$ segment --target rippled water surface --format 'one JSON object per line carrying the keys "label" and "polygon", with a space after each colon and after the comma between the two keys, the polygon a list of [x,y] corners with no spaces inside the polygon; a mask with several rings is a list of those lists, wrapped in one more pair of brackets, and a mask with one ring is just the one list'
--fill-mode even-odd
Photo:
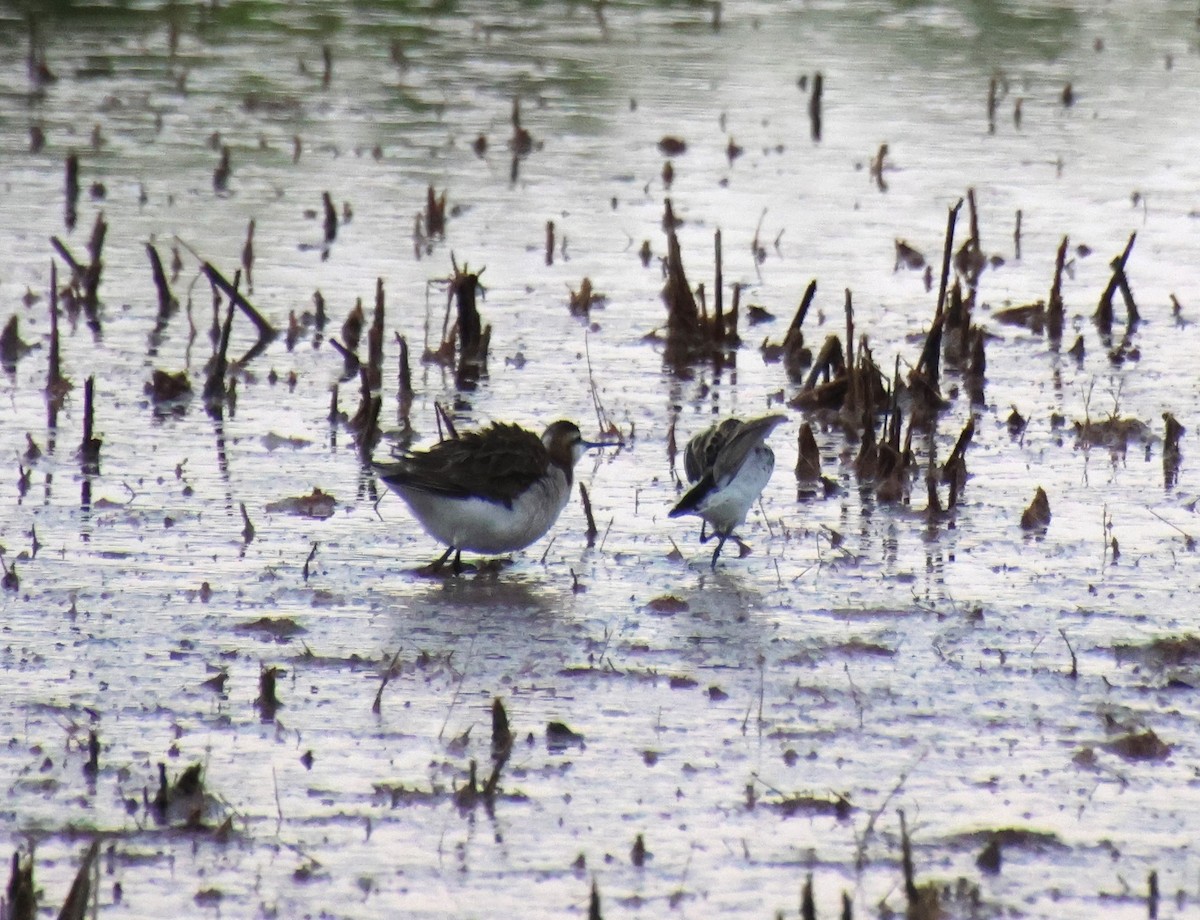
{"label": "rippled water surface", "polygon": [[[945,916],[1144,917],[1153,872],[1165,917],[1194,915],[1200,889],[1194,818],[1200,811],[1200,629],[1194,604],[1200,283],[1197,9],[1194,3],[1011,2],[607,3],[78,3],[0,4],[0,314],[33,348],[0,376],[0,541],[8,576],[0,603],[0,839],[34,860],[43,916],[57,911],[93,838],[99,916],[586,917],[594,884],[604,917],[795,917],[809,876],[818,917],[905,912],[900,812],[906,820],[917,885],[932,887]],[[626,441],[579,464],[601,535],[589,549],[582,506],[573,501],[550,536],[501,567],[441,580],[416,572],[441,551],[363,465],[352,434],[329,410],[344,362],[330,344],[359,297],[371,313],[378,278],[386,297],[381,458],[404,430],[397,400],[398,332],[412,347],[414,445],[437,440],[436,402],[463,428],[508,419],[536,429],[563,416],[598,434],[598,404]],[[786,406],[800,388],[759,346],[780,341],[810,279],[819,286],[803,331],[811,347],[845,331],[844,293],[881,369],[908,374],[933,319],[948,210],[973,188],[983,254],[974,321],[987,332],[983,401],[972,405],[959,369],[945,367],[937,432],[913,434],[914,467],[901,500],[885,501],[854,471],[860,432]],[[665,517],[679,493],[668,448],[723,415],[785,411],[774,476],[741,533],[754,552],[711,568],[693,520]],[[713,295],[714,231],[721,230],[726,304],[740,284],[742,346],[723,364],[664,362],[663,212],[670,197],[689,280]],[[214,418],[201,400],[214,309],[201,258],[232,279],[254,219],[251,301],[281,331],[323,296],[330,324],[279,337],[236,369],[236,401]],[[481,272],[492,345],[486,375],[470,390],[420,354],[440,341],[452,262]],[[62,372],[73,384],[55,418],[47,409],[50,265],[70,281],[52,236],[82,264],[98,214],[107,222],[97,327],[62,308]],[[1001,309],[1047,299],[1062,237],[1068,236],[1063,341],[995,319]],[[1102,336],[1091,319],[1117,257],[1137,232],[1126,270],[1143,321]],[[924,475],[975,418],[959,506],[930,515]],[[501,700],[517,740],[489,803],[464,794],[472,761],[488,777],[493,700]],[[813,423],[829,494],[796,483],[797,432]],[[193,399],[157,410],[144,389],[155,369],[188,375]],[[161,328],[146,243],[160,251],[181,307]],[[200,763],[205,792],[156,808],[160,763],[171,781]],[[85,380],[94,375],[98,471],[80,462]],[[1079,438],[1075,425],[1141,421],[1123,449]],[[415,238],[430,186],[448,199],[445,238]],[[270,509],[317,486],[336,501],[323,519]],[[65,226],[64,161],[79,155],[78,224]],[[1053,509],[1048,529],[1026,532],[1019,519],[1040,486]],[[583,322],[567,306],[585,277],[605,299]],[[1164,455],[1164,412],[1186,427],[1176,470]],[[252,348],[255,330],[240,312],[232,323],[231,358]],[[897,239],[921,251],[933,273],[895,267]],[[816,72],[823,76],[821,139],[814,140],[808,110]],[[340,217],[336,241],[323,249],[323,192]],[[513,162],[513,100],[533,148]],[[668,189],[660,140],[685,140]],[[256,704],[270,667],[281,707]],[[355,412],[358,382],[340,383],[339,409]],[[999,872],[976,862],[993,838],[1001,845]],[[214,187],[222,144],[231,152],[226,188]],[[775,317],[749,326],[750,304]]]}

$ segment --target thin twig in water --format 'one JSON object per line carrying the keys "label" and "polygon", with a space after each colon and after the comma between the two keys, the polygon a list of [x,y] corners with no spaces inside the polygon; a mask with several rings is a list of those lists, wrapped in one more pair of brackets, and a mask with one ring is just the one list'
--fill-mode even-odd
{"label": "thin twig in water", "polygon": [[469,670],[468,666],[473,654],[474,639],[473,638],[468,648],[465,662],[449,706],[445,719],[437,737],[440,742],[446,730],[449,720],[460,696],[465,678]]}
{"label": "thin twig in water", "polygon": [[614,427],[600,400],[593,372],[590,354],[589,339],[585,333],[585,358],[588,370],[589,388],[600,433],[606,433],[612,431]]}
{"label": "thin twig in water", "polygon": [[378,715],[381,711],[381,701],[384,690],[390,681],[402,650],[402,647],[396,651],[383,675],[372,706],[372,712]]}
{"label": "thin twig in water", "polygon": [[908,774],[926,757],[929,751],[927,747],[907,770],[900,774],[897,782],[880,804],[877,809],[870,813],[862,834],[858,840],[856,848],[855,863],[856,869],[861,871],[865,866],[866,858],[865,849],[874,832],[875,824],[890,802],[901,790],[906,783]]}
{"label": "thin twig in water", "polygon": [[1071,660],[1071,669],[1068,675],[1072,680],[1077,679],[1078,675],[1077,661],[1077,657],[1064,629],[1059,628],[1058,631],[1068,649]]}

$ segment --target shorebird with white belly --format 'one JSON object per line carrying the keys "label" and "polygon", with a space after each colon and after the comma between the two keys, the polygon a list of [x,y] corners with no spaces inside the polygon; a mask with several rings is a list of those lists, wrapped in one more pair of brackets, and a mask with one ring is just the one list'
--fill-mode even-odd
{"label": "shorebird with white belly", "polygon": [[[728,418],[693,436],[685,449],[685,469],[689,482],[694,483],[669,513],[672,518],[690,514],[696,515],[712,526],[719,540],[710,564],[714,570],[724,543],[745,520],[750,507],[762,492],[774,469],[775,453],[764,442],[773,429],[786,420],[786,415],[774,414],[745,421]],[[702,523],[701,542],[706,542],[711,535],[706,537]]]}
{"label": "shorebird with white belly", "polygon": [[464,550],[490,555],[510,553],[525,548],[546,534],[568,503],[573,483],[573,469],[587,448],[613,446],[610,442],[585,441],[575,423],[561,420],[550,424],[540,436],[514,424],[498,423],[442,441],[425,451],[411,452],[394,461],[373,464],[382,481],[403,499],[425,531],[449,548],[430,568],[436,571],[454,554],[453,569],[456,574],[462,571],[461,554]]}

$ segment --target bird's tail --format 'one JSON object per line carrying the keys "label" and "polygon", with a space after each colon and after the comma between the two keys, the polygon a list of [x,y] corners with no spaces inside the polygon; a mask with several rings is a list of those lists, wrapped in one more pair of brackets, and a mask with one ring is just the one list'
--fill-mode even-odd
{"label": "bird's tail", "polygon": [[711,474],[706,474],[687,491],[672,509],[668,513],[668,517],[674,518],[697,512],[698,507],[713,487],[714,483]]}

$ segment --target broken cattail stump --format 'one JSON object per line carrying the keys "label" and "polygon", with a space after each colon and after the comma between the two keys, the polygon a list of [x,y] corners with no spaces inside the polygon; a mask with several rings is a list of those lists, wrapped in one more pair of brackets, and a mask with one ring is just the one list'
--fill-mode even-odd
{"label": "broken cattail stump", "polygon": [[285,335],[285,344],[287,351],[292,352],[299,339],[302,331],[302,327],[294,309],[289,310],[287,329]]}
{"label": "broken cattail stump", "polygon": [[368,383],[372,390],[379,390],[382,386],[383,362],[383,343],[385,320],[385,298],[383,278],[377,278],[375,305],[372,324],[368,332]]}
{"label": "broken cattail stump", "polygon": [[510,148],[515,158],[521,158],[527,156],[533,149],[533,140],[530,132],[521,125],[520,110],[520,97],[514,97],[511,112],[511,123],[514,130],[510,140]]}
{"label": "broken cattail stump", "polygon": [[48,373],[46,391],[52,406],[59,406],[64,396],[71,388],[71,383],[61,374],[59,317],[58,304],[59,298],[57,268],[57,264],[52,258],[50,270],[51,279],[50,288],[50,340],[48,354]]}
{"label": "broken cattail stump", "polygon": [[254,703],[255,707],[259,710],[262,721],[267,722],[274,721],[277,710],[282,704],[276,694],[277,678],[282,672],[278,667],[263,665],[260,670],[259,689],[259,694]]}
{"label": "broken cattail stump", "polygon": [[1177,484],[1181,457],[1179,442],[1186,429],[1179,423],[1171,412],[1163,412],[1163,418],[1165,423],[1163,457],[1164,483],[1166,488],[1172,488]]}
{"label": "broken cattail stump", "polygon": [[945,464],[942,468],[942,481],[949,485],[949,494],[947,506],[950,510],[956,507],[961,491],[965,486],[967,471],[965,460],[966,451],[972,441],[975,431],[975,419],[971,418],[961,433]]}
{"label": "broken cattail stump", "polygon": [[942,355],[948,364],[961,365],[967,356],[968,341],[971,318],[971,307],[974,295],[973,290],[967,298],[963,297],[961,283],[956,279],[950,290],[946,307],[942,335]]}
{"label": "broken cattail stump", "polygon": [[588,920],[602,920],[601,905],[597,882],[593,879],[589,901]]}
{"label": "broken cattail stump", "polygon": [[898,811],[901,828],[902,867],[904,878],[906,900],[910,906],[916,906],[919,900],[919,894],[915,883],[911,844],[907,829],[905,813],[902,809]]}
{"label": "broken cattail stump", "polygon": [[1023,529],[1028,531],[1035,530],[1044,531],[1050,524],[1052,515],[1047,495],[1043,488],[1039,486],[1031,503],[1022,514],[1020,524]]}
{"label": "broken cattail stump", "polygon": [[427,191],[424,228],[424,232],[427,239],[444,238],[447,200],[447,194],[444,189],[440,196],[437,195],[433,185],[428,185]]}
{"label": "broken cattail stump", "polygon": [[83,273],[83,307],[88,320],[89,327],[95,332],[100,330],[98,291],[103,266],[102,253],[108,226],[101,211],[97,216],[88,245],[90,261]]}
{"label": "broken cattail stump", "polygon": [[888,186],[883,175],[885,167],[885,162],[889,152],[889,145],[883,142],[879,147],[875,156],[871,162],[869,168],[869,174],[874,180],[880,192],[888,192]]}
{"label": "broken cattail stump", "polygon": [[580,482],[580,491],[581,499],[587,523],[587,527],[585,532],[587,539],[587,544],[589,548],[594,546],[598,531],[594,520],[592,508],[589,495],[584,484]]}
{"label": "broken cattail stump", "polygon": [[412,384],[408,345],[405,337],[396,332],[396,337],[398,348],[398,384],[397,389],[398,417],[402,426],[406,431],[411,429],[410,414],[414,395]]}
{"label": "broken cattail stump", "polygon": [[328,319],[325,307],[325,300],[319,289],[313,292],[314,314],[314,323],[318,331],[323,331]]}
{"label": "broken cattail stump", "polygon": [[209,365],[203,396],[211,416],[220,413],[220,406],[226,396],[226,384],[225,379],[228,367],[227,355],[235,307],[232,299],[229,304],[225,320],[221,327],[218,347]]}
{"label": "broken cattail stump", "polygon": [[1148,880],[1148,884],[1147,907],[1149,920],[1157,920],[1160,896],[1157,870],[1153,870],[1149,873]]}
{"label": "broken cattail stump", "polygon": [[18,317],[15,313],[9,319],[0,335],[0,364],[10,373],[14,371],[18,360],[30,351],[32,346],[22,340],[19,333],[19,322]]}
{"label": "broken cattail stump", "polygon": [[726,340],[728,332],[725,326],[723,294],[723,272],[722,239],[721,230],[717,229],[714,233],[714,256],[715,260],[714,281],[714,309],[712,330],[716,341],[720,343]]}
{"label": "broken cattail stump", "polygon": [[817,290],[817,282],[814,278],[809,284],[785,335],[783,343],[783,361],[786,372],[791,380],[800,380],[804,371],[812,362],[811,352],[805,348],[802,324],[813,301]]}
{"label": "broken cattail stump", "polygon": [[1021,258],[1021,238],[1022,210],[1017,208],[1015,216],[1015,225],[1013,237],[1014,241],[1014,259],[1018,262]]}
{"label": "broken cattail stump", "polygon": [[[1057,345],[1061,340],[1064,321],[1064,305],[1062,297],[1062,279],[1069,242],[1069,237],[1064,235],[1057,251],[1054,276],[1047,306],[1047,332],[1052,345]],[[1111,329],[1111,315],[1108,327]]]}
{"label": "broken cattail stump", "polygon": [[810,120],[811,137],[814,142],[820,142],[822,133],[822,110],[823,76],[821,72],[816,72],[813,77],[811,94],[808,105],[808,113]]}
{"label": "broken cattail stump", "polygon": [[816,920],[816,914],[813,887],[813,877],[810,871],[806,876],[801,893],[801,907],[800,912],[801,920]]}
{"label": "broken cattail stump", "polygon": [[213,178],[213,183],[214,191],[219,195],[227,192],[229,179],[231,174],[231,153],[230,148],[226,145],[222,145],[219,162],[214,171]]}
{"label": "broken cattail stump", "polygon": [[244,543],[249,543],[253,541],[256,531],[250,519],[244,501],[240,505],[240,511],[244,525],[241,533]]}
{"label": "broken cattail stump", "polygon": [[14,851],[11,864],[11,873],[7,888],[6,911],[5,916],[14,920],[35,920],[37,913],[37,890],[34,883],[33,871],[34,867],[34,858],[32,853],[23,854],[18,851]]}
{"label": "broken cattail stump", "polygon": [[707,337],[697,301],[688,282],[682,260],[681,250],[676,231],[676,222],[671,201],[666,199],[663,223],[668,239],[668,253],[665,265],[666,279],[662,295],[668,314],[666,359],[671,363],[681,366],[691,361],[703,347]]}
{"label": "broken cattail stump", "polygon": [[94,376],[89,376],[85,382],[84,399],[83,435],[78,453],[84,473],[98,473],[100,452],[102,441],[93,435],[94,423]]}
{"label": "broken cattail stump", "polygon": [[100,746],[97,733],[94,730],[90,730],[88,740],[88,760],[84,763],[83,768],[84,775],[90,779],[94,779],[98,774],[99,768],[98,757],[99,759]]}
{"label": "broken cattail stump", "polygon": [[100,840],[94,840],[85,853],[64,903],[58,915],[59,920],[85,920],[89,915],[88,908],[92,898],[91,882],[95,864],[99,854]]}
{"label": "broken cattail stump", "polygon": [[844,307],[846,327],[845,362],[848,372],[848,385],[847,394],[843,409],[849,416],[854,417],[859,414],[861,407],[857,376],[855,372],[854,349],[854,321],[851,289],[846,288]]}
{"label": "broken cattail stump", "polygon": [[931,455],[926,477],[927,499],[926,515],[931,522],[944,512],[938,492],[935,470],[936,463]]}
{"label": "broken cattail stump", "polygon": [[552,267],[555,247],[555,226],[553,220],[548,220],[546,224],[545,264]]}
{"label": "broken cattail stump", "polygon": [[327,250],[330,244],[336,239],[338,228],[338,219],[337,212],[329,192],[325,191],[322,195],[324,215],[323,225],[324,233],[325,249]]}
{"label": "broken cattail stump", "polygon": [[253,241],[256,222],[252,217],[248,224],[246,240],[243,246],[241,257],[241,263],[243,271],[247,281],[247,287],[249,291],[253,292],[253,286],[252,275],[254,259],[254,250]]}
{"label": "broken cattail stump", "polygon": [[330,406],[328,416],[328,420],[332,423],[337,422],[340,416],[338,401],[338,385],[335,383],[331,388],[331,393]]}
{"label": "broken cattail stump", "polygon": [[945,238],[937,304],[935,315],[939,315],[944,311],[953,254],[953,239],[958,214],[964,201],[960,198],[948,211],[946,234]]}
{"label": "broken cattail stump", "polygon": [[155,246],[151,243],[145,243],[146,251],[151,265],[154,284],[157,292],[158,300],[158,314],[157,325],[161,329],[178,306],[178,302],[171,292],[162,261]]}
{"label": "broken cattail stump", "polygon": [[366,322],[365,313],[361,298],[357,298],[354,306],[343,323],[341,331],[342,339],[345,344],[345,349],[351,352],[356,352],[360,343],[362,331]]}
{"label": "broken cattail stump", "polygon": [[375,447],[378,443],[381,437],[379,422],[382,406],[382,396],[373,394],[369,401],[365,425],[359,434],[358,443],[360,457],[364,463],[369,463]]}
{"label": "broken cattail stump", "polygon": [[995,116],[998,98],[998,81],[997,77],[993,75],[989,81],[989,85],[987,101],[987,112],[988,134],[995,134]]}
{"label": "broken cattail stump", "polygon": [[343,368],[340,379],[344,381],[359,375],[362,368],[362,364],[356,353],[348,349],[344,346],[335,338],[330,338],[330,345],[343,359]]}
{"label": "broken cattail stump", "polygon": [[210,263],[206,261],[201,265],[201,269],[215,289],[219,288],[231,301],[231,307],[234,303],[243,311],[256,327],[260,347],[276,337],[277,331],[238,290],[236,285],[232,284]]}
{"label": "broken cattail stump", "polygon": [[860,447],[854,463],[855,474],[860,483],[872,481],[876,478],[880,467],[880,456],[873,419],[868,419],[868,423],[864,429],[860,441]]}
{"label": "broken cattail stump", "polygon": [[798,457],[795,469],[795,477],[802,482],[811,482],[821,479],[821,463],[819,450],[811,424],[806,422],[801,426],[798,437]]}
{"label": "broken cattail stump", "polygon": [[75,288],[82,283],[87,271],[87,266],[77,260],[57,236],[53,236],[50,240],[52,246],[58,254],[66,263],[71,270],[71,279],[65,289]]}
{"label": "broken cattail stump", "polygon": [[650,855],[646,848],[643,834],[640,833],[636,836],[630,852],[630,860],[632,865],[637,868],[642,868]]}
{"label": "broken cattail stump", "polygon": [[499,697],[493,699],[492,716],[491,753],[494,761],[506,760],[511,751],[515,738],[511,730],[505,707]]}
{"label": "broken cattail stump", "polygon": [[323,71],[322,78],[322,87],[326,89],[330,86],[332,78],[333,62],[331,45],[326,44],[322,46]]}
{"label": "broken cattail stump", "polygon": [[995,875],[999,873],[1002,865],[1002,853],[998,836],[993,836],[976,858],[976,864],[984,874]]}
{"label": "broken cattail stump", "polygon": [[1093,318],[1102,334],[1108,335],[1112,330],[1113,316],[1112,297],[1120,289],[1126,304],[1128,325],[1132,327],[1138,322],[1140,318],[1130,290],[1125,272],[1125,267],[1136,238],[1136,231],[1130,235],[1123,253],[1112,261],[1113,274],[1100,300]]}
{"label": "broken cattail stump", "polygon": [[841,920],[853,920],[853,915],[852,898],[848,892],[842,891],[842,903]]}
{"label": "broken cattail stump", "polygon": [[940,361],[942,349],[942,336],[946,318],[946,312],[940,312],[935,316],[916,366],[910,377],[910,383],[914,377],[919,377],[927,387],[936,393],[938,389],[940,374]]}
{"label": "broken cattail stump", "polygon": [[67,154],[65,165],[65,224],[69,232],[73,230],[77,222],[77,205],[80,191],[79,178],[79,160],[76,152],[72,151]]}

